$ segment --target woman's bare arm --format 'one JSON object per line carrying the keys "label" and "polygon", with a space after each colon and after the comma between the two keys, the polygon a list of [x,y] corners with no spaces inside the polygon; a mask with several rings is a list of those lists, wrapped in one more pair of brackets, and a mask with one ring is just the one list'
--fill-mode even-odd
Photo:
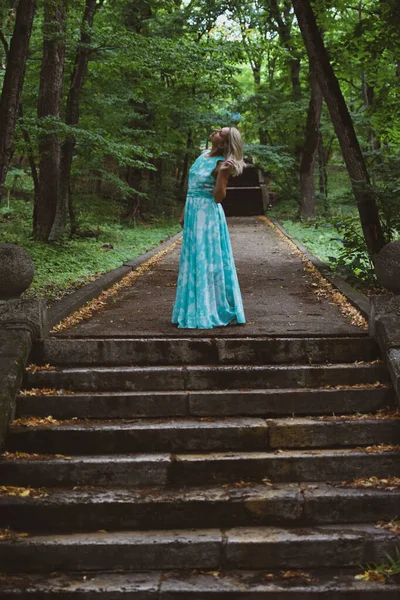
{"label": "woman's bare arm", "polygon": [[232,166],[233,162],[229,159],[219,164],[216,177],[216,183],[213,192],[213,196],[216,203],[221,203],[225,199],[226,195],[226,189],[229,178],[231,174]]}

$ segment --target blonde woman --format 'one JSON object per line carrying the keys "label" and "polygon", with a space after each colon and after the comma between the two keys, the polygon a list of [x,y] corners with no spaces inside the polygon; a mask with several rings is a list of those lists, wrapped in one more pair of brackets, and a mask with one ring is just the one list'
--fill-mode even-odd
{"label": "blonde woman", "polygon": [[203,152],[192,165],[189,174],[189,187],[185,206],[180,219],[183,230],[183,238],[176,296],[171,322],[178,324],[178,328],[195,328],[208,329],[233,323],[245,323],[245,315],[224,212],[221,203],[226,195],[226,187],[230,176],[239,175],[243,169],[243,146],[240,132],[235,127],[226,127],[213,131],[210,136],[211,149]]}

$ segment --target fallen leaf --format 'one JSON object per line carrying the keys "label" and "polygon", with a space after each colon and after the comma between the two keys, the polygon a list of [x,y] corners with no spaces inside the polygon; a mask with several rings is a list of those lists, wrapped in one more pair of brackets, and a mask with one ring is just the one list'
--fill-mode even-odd
{"label": "fallen leaf", "polygon": [[58,425],[62,422],[56,419],[54,419],[50,414],[49,416],[40,418],[38,417],[30,417],[20,418],[13,421],[12,425],[19,427],[36,427],[50,425]]}
{"label": "fallen leaf", "polygon": [[148,271],[154,266],[167,254],[173,250],[180,241],[180,239],[171,244],[134,270],[129,273],[118,282],[111,287],[104,291],[96,298],[92,300],[75,312],[67,317],[51,329],[52,333],[63,331],[72,327],[84,320],[90,319],[93,315],[103,310],[112,298],[118,295],[121,290],[134,284],[137,279]]}

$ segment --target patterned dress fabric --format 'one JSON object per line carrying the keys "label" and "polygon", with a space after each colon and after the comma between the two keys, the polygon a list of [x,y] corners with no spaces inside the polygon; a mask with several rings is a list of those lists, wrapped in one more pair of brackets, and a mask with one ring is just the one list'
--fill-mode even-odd
{"label": "patterned dress fabric", "polygon": [[245,315],[224,212],[221,204],[215,202],[213,195],[215,180],[212,174],[219,161],[224,159],[220,156],[208,157],[209,150],[205,150],[197,159],[192,166],[189,173],[189,186],[184,215],[184,227],[175,305],[173,309],[172,322],[178,324],[178,328],[193,328],[206,329],[236,323],[245,323]]}

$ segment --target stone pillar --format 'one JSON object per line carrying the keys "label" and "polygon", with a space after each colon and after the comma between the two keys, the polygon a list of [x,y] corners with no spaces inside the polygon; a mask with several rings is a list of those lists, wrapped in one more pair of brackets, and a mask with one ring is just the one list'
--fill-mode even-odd
{"label": "stone pillar", "polygon": [[34,274],[33,262],[29,254],[22,248],[13,244],[0,244],[0,251],[0,450],[3,446],[9,422],[14,418],[16,401],[16,396],[20,388],[33,341],[44,337],[47,331],[46,318],[46,304],[45,300],[20,299],[21,294],[31,285]]}
{"label": "stone pillar", "polygon": [[377,278],[382,285],[394,294],[383,296],[374,296],[370,298],[370,309],[369,330],[370,334],[379,344],[383,358],[387,363],[398,402],[400,405],[400,240],[388,244],[380,251],[375,260],[375,270]]}
{"label": "stone pillar", "polygon": [[378,342],[381,351],[382,357],[386,362],[389,369],[394,389],[397,396],[397,401],[400,405],[400,296],[375,296],[370,298],[369,334]]}
{"label": "stone pillar", "polygon": [[400,294],[400,241],[394,241],[384,246],[375,259],[375,272],[378,279],[382,286],[393,292],[395,294]]}

